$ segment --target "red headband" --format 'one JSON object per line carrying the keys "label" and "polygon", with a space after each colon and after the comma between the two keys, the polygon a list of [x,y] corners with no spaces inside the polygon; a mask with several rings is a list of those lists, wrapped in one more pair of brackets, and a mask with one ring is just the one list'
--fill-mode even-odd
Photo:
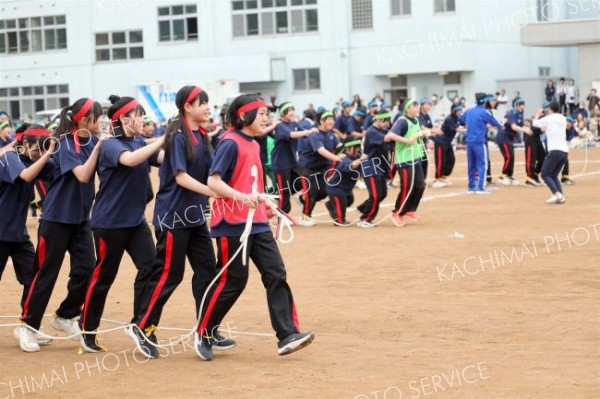
{"label": "red headband", "polygon": [[79,122],[89,111],[93,105],[95,101],[89,98],[88,98],[82,107],[73,118],[72,121],[75,123]]}
{"label": "red headband", "polygon": [[239,108],[236,113],[238,117],[239,117],[241,113],[246,113],[255,109],[257,109],[263,107],[268,107],[268,104],[263,100],[256,100],[254,101],[249,103]]}
{"label": "red headband", "polygon": [[24,132],[23,131],[23,135],[28,136],[50,136],[50,132],[48,130],[44,129],[36,128],[38,129],[33,128],[35,129],[29,129]]}
{"label": "red headband", "polygon": [[185,102],[186,104],[189,103],[193,102],[193,100],[204,90],[198,86],[196,86],[192,91],[188,97]]}
{"label": "red headband", "polygon": [[117,121],[119,117],[129,112],[139,105],[139,103],[137,100],[133,99],[118,110],[112,117],[112,121]]}

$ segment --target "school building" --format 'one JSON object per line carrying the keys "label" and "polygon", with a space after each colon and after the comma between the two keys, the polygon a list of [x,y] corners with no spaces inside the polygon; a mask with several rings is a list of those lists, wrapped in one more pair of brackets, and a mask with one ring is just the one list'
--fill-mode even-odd
{"label": "school building", "polygon": [[340,97],[349,98],[357,92],[367,101],[377,92],[391,102],[400,96],[427,96],[433,93],[449,97],[464,96],[470,101],[476,91],[492,92],[500,89],[500,82],[522,79],[544,79],[561,76],[578,78],[577,49],[572,44],[561,47],[540,43],[533,46],[521,37],[522,28],[544,20],[575,20],[583,16],[599,18],[599,0],[194,0],[0,0],[0,108],[17,118],[46,109],[56,109],[86,95],[103,101],[111,94],[134,96],[156,109],[172,101],[174,93],[183,83],[205,85],[214,102],[222,102],[238,92],[258,91],[267,99],[275,95],[278,101],[292,101],[301,109],[309,103],[331,107]]}

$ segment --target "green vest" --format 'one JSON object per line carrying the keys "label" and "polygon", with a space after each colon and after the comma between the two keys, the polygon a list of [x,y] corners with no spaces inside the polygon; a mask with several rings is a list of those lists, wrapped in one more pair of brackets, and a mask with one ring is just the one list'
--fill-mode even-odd
{"label": "green vest", "polygon": [[[423,159],[425,155],[423,141],[418,141],[411,145],[400,142],[395,142],[395,164],[408,163],[412,163],[413,161]],[[413,123],[408,117],[406,120],[408,124],[408,130],[404,137],[409,138],[421,132],[419,123]]]}

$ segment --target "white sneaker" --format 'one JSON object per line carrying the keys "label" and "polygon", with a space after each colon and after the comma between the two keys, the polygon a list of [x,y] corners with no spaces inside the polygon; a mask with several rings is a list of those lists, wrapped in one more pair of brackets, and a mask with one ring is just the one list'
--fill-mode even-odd
{"label": "white sneaker", "polygon": [[24,326],[19,327],[19,344],[21,349],[25,352],[37,352],[41,350],[37,341],[35,332]]}
{"label": "white sneaker", "polygon": [[446,185],[447,186],[452,186],[452,182],[446,178],[442,178],[444,179],[442,180]]}
{"label": "white sneaker", "polygon": [[127,336],[133,339],[137,339],[136,338],[132,330],[132,326],[127,326],[123,329],[123,333]]}
{"label": "white sneaker", "polygon": [[557,193],[556,196],[557,198],[556,203],[559,204],[563,204],[567,201],[562,193]]}
{"label": "white sneaker", "polygon": [[512,180],[509,178],[505,176],[503,176],[498,179],[498,180],[501,184],[507,186],[511,186],[512,184]]}
{"label": "white sneaker", "polygon": [[441,180],[436,180],[432,183],[432,187],[435,188],[443,188],[447,186],[447,184]]}
{"label": "white sneaker", "polygon": [[361,180],[360,180],[356,183],[356,187],[359,189],[363,190],[367,188],[365,182]]}
{"label": "white sneaker", "polygon": [[357,223],[357,227],[364,228],[371,228],[376,227],[375,225],[365,220],[361,220]]}
{"label": "white sneaker", "polygon": [[547,201],[546,199],[546,203],[550,204],[554,204],[558,203],[558,199],[557,195],[553,194],[555,195],[552,195]]}
{"label": "white sneaker", "polygon": [[51,320],[50,325],[55,329],[59,331],[63,332],[69,337],[74,340],[79,341],[79,335],[82,334],[76,319],[67,319],[61,318],[55,315],[53,319]]}
{"label": "white sneaker", "polygon": [[301,218],[298,222],[299,225],[305,227],[311,227],[316,225],[316,223],[311,217],[304,215],[303,214]]}
{"label": "white sneaker", "polygon": [[[52,339],[39,333],[35,334],[37,342],[40,345],[45,345],[51,342],[53,340]],[[20,329],[25,327],[16,327],[13,331],[13,336],[16,341],[19,342],[20,338],[19,339]]]}

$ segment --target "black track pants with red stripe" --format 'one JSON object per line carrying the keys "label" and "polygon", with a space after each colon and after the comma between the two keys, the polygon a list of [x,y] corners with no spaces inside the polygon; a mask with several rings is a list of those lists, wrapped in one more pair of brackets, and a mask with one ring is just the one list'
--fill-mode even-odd
{"label": "black track pants with red stripe", "polygon": [[152,269],[156,254],[156,249],[152,238],[152,234],[146,222],[131,228],[107,229],[93,228],[96,251],[96,264],[88,286],[80,319],[80,327],[86,331],[93,331],[98,328],[104,309],[108,293],[117,275],[121,261],[125,251],[129,254],[137,270],[134,285],[134,316],[139,313],[140,304],[144,295],[144,290],[147,286],[152,274]]}
{"label": "black track pants with red stripe", "polygon": [[334,221],[341,223],[346,222],[346,213],[347,207],[352,205],[354,202],[354,197],[352,193],[344,193],[340,191],[336,190],[332,190],[328,192],[329,200],[325,204],[328,210],[330,215]]}
{"label": "black track pants with red stripe", "polygon": [[541,171],[542,165],[546,156],[546,151],[541,141],[538,136],[534,136],[524,135],[525,163],[526,172],[527,176],[535,180],[539,180],[539,175]]}
{"label": "black track pants with red stripe", "polygon": [[401,164],[397,165],[397,168],[400,179],[400,191],[395,204],[394,212],[401,216],[408,212],[416,212],[425,190],[425,178],[421,163],[418,161],[413,164]]}
{"label": "black track pants with red stripe", "polygon": [[504,161],[502,170],[502,174],[512,178],[514,171],[514,165],[515,161],[514,156],[514,145],[511,143],[503,142],[498,144],[499,149],[504,159]]}
{"label": "black track pants with red stripe", "polygon": [[34,268],[36,272],[32,282],[25,302],[22,319],[27,324],[35,329],[39,329],[43,315],[46,309],[61,268],[66,252],[70,253],[70,270],[67,288],[67,295],[55,313],[59,318],[72,319],[80,314],[80,309],[84,301],[87,285],[95,264],[93,237],[89,222],[84,222],[80,224],[65,224],[41,220],[38,231],[38,242],[35,257]]}
{"label": "black track pants with red stripe", "polygon": [[[261,276],[262,282],[266,290],[267,301],[272,326],[278,339],[282,340],[291,334],[299,332],[300,327],[291,290],[286,280],[286,270],[278,248],[271,232],[249,235],[247,256],[254,262]],[[241,251],[223,273],[216,284],[211,287],[205,302],[198,333],[210,337],[218,327],[243,291],[247,283],[249,272],[249,261],[245,267],[242,262],[242,253]],[[217,238],[218,253],[217,258],[217,267],[219,271],[228,262],[241,245],[239,236]]]}
{"label": "black track pants with red stripe", "polygon": [[314,208],[317,202],[327,198],[325,176],[328,170],[315,170],[303,168],[300,168],[302,176],[299,180],[302,190],[301,192],[302,196],[303,208],[302,212],[304,215],[311,216]]}
{"label": "black track pants with red stripe", "polygon": [[455,155],[451,143],[439,142],[435,142],[435,164],[436,168],[435,173],[435,178],[438,179],[449,176],[452,172],[455,164]]}
{"label": "black track pants with red stripe", "polygon": [[152,269],[152,274],[144,292],[144,297],[141,301],[139,312],[134,321],[140,328],[144,329],[152,325],[158,326],[164,306],[172,294],[183,279],[185,268],[186,255],[193,271],[192,284],[192,292],[195,300],[196,318],[198,313],[201,300],[210,282],[216,274],[216,264],[214,251],[207,225],[203,224],[202,226],[169,230],[165,229],[155,228],[155,233],[157,241],[156,248],[156,257]]}
{"label": "black track pants with red stripe", "polygon": [[295,169],[288,169],[275,172],[278,195],[279,195],[278,203],[278,207],[286,213],[291,212],[291,204],[290,200],[291,196],[298,192],[302,191],[301,179],[298,173]]}
{"label": "black track pants with red stripe", "polygon": [[365,183],[370,197],[356,208],[361,212],[361,220],[372,222],[377,216],[381,202],[387,197],[387,187],[386,176],[377,176],[371,175],[364,178]]}
{"label": "black track pants with red stripe", "polygon": [[23,309],[25,302],[34,274],[34,268],[35,250],[31,241],[27,234],[22,241],[16,242],[6,242],[0,241],[0,281],[9,257],[12,259],[15,274],[18,282],[23,286],[23,290],[20,304]]}

